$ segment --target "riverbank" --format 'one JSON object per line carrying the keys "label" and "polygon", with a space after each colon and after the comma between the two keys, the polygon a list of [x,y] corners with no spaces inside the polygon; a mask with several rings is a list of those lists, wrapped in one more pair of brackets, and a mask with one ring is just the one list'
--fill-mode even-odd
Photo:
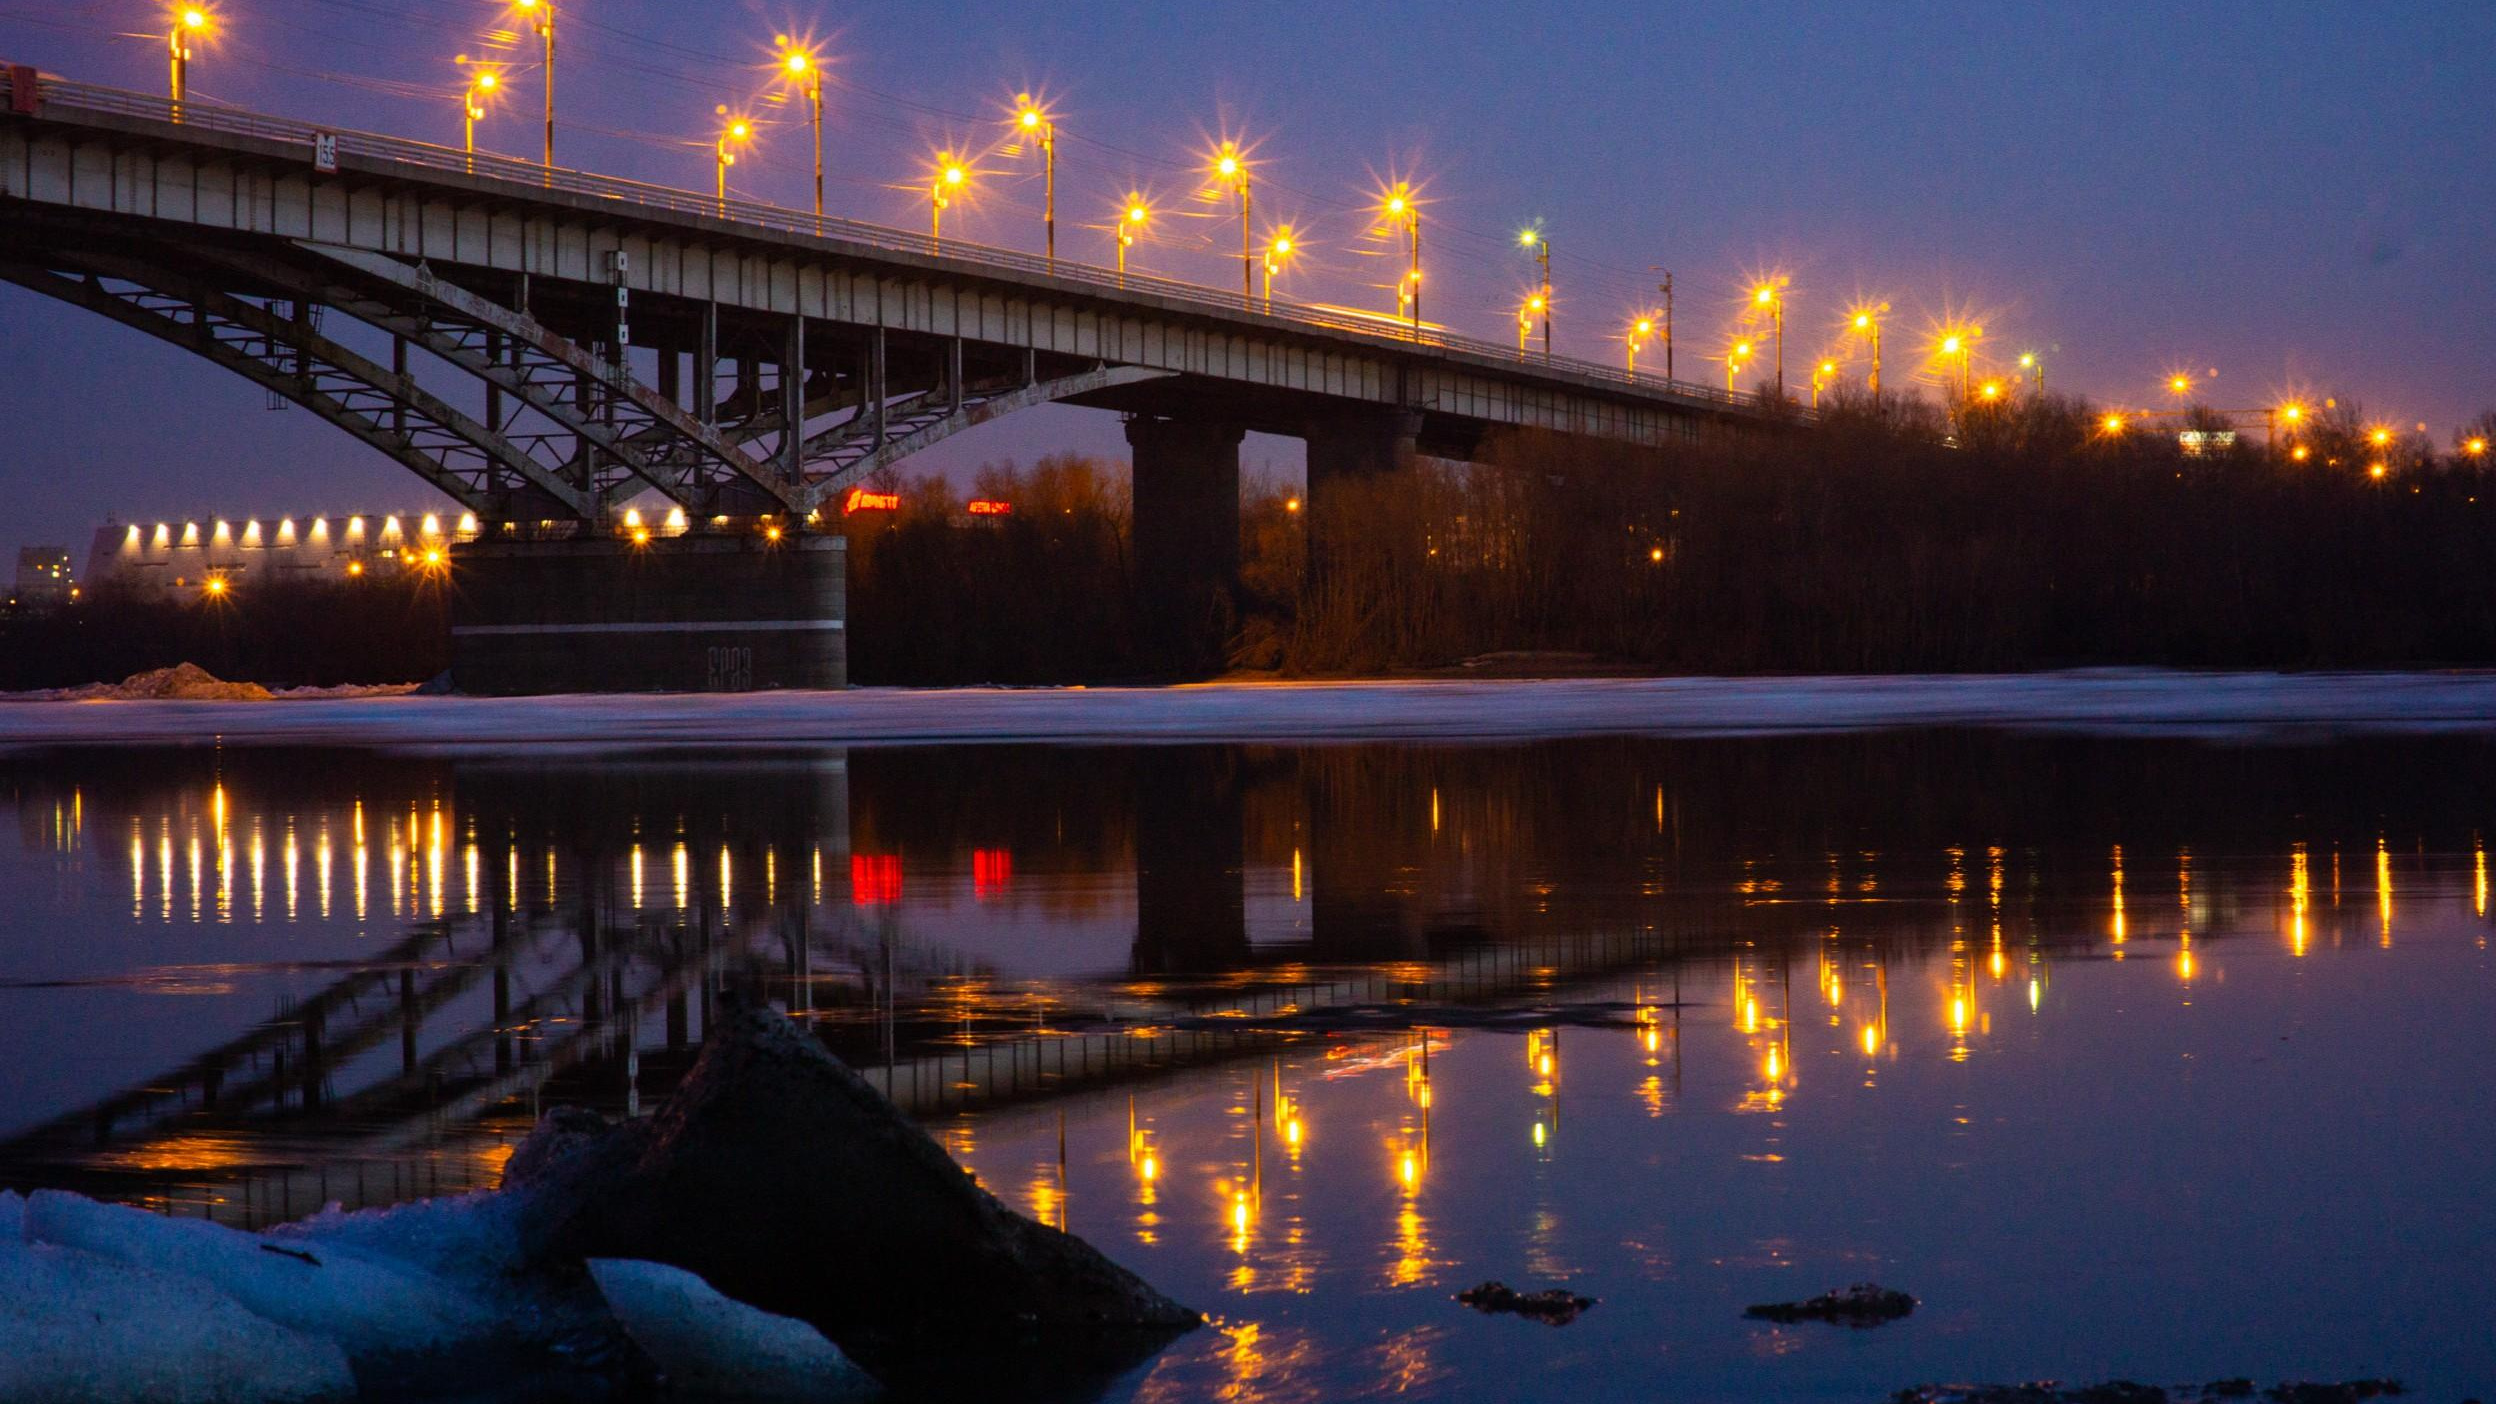
{"label": "riverbank", "polygon": [[499,750],[521,745],[592,749],[1009,741],[1478,741],[1580,735],[1737,735],[1948,727],[2241,735],[2296,731],[2496,730],[2496,672],[2384,673],[2191,672],[2123,669],[2030,674],[1212,684],[1163,688],[976,689],[496,698],[409,696],[285,698],[261,702],[0,700],[0,747],[190,743],[337,743],[439,750]]}

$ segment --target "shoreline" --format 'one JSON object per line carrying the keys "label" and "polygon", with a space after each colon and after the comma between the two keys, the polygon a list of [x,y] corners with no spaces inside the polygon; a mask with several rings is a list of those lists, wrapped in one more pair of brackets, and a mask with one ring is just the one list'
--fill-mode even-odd
{"label": "shoreline", "polygon": [[900,689],[720,694],[612,694],[511,698],[393,695],[230,701],[0,699],[0,749],[80,745],[319,744],[460,751],[552,746],[574,750],[990,743],[1353,742],[1508,742],[1584,736],[1748,736],[1943,728],[2249,738],[2306,732],[2496,732],[2496,671],[2306,673],[2091,669],[2018,674],[1220,682],[1165,687]]}

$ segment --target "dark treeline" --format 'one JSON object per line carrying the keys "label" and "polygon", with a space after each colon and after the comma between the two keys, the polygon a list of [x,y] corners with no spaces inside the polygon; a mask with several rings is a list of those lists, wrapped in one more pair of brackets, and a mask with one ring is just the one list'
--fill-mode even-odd
{"label": "dark treeline", "polygon": [[1997,670],[2099,664],[2315,667],[2496,662],[2496,480],[2461,455],[2441,464],[2413,449],[2386,462],[2342,415],[2313,427],[2301,462],[2287,442],[2186,455],[2173,435],[2108,427],[2079,402],[2053,399],[1970,409],[1956,435],[1927,404],[1839,401],[1816,428],[1731,437],[1666,453],[1521,436],[1496,445],[1480,465],[1419,464],[1321,503],[1330,570],[1299,599],[1286,664],[1310,672],[1437,666],[1496,650],[1562,650],[1647,668],[1691,672]]}
{"label": "dark treeline", "polygon": [[0,618],[0,690],[48,688],[122,679],[136,673],[189,661],[222,678],[280,687],[421,681],[440,673],[448,664],[448,601],[441,584],[412,576],[395,579],[272,586],[236,592],[225,598],[137,599],[105,588],[70,608]]}
{"label": "dark treeline", "polygon": [[[2133,421],[2116,430],[2082,402],[2047,396],[1971,406],[1957,425],[1926,400],[1837,397],[1816,424],[1751,429],[1664,451],[1520,434],[1492,443],[1472,465],[1425,460],[1367,480],[1327,485],[1307,504],[1287,485],[1252,483],[1242,502],[1242,575],[1225,630],[1234,667],[1306,675],[1435,670],[1494,653],[1578,654],[1594,666],[1672,672],[1992,671],[2105,664],[2288,668],[2496,664],[2496,480],[2483,453],[2441,455],[2406,435],[2376,443],[2353,406],[2312,415],[2293,438],[2185,453],[2175,434]],[[1123,464],[1059,456],[981,470],[966,495],[941,478],[889,482],[900,508],[848,517],[851,678],[860,684],[1044,683],[1148,679],[1164,672],[1141,648],[1131,592],[1129,483]],[[274,685],[423,680],[446,666],[445,587],[382,580],[151,604],[102,596],[49,616],[0,620],[0,685],[19,689],[109,679],[181,661]],[[969,515],[968,498],[1010,500],[1011,515]],[[1316,577],[1305,567],[1311,531],[1324,543]]]}

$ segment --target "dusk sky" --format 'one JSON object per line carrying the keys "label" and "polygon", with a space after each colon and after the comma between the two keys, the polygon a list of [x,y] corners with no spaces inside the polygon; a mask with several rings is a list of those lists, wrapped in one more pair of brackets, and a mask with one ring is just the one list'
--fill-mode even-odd
{"label": "dusk sky", "polygon": [[[1162,213],[1136,267],[1232,288],[1236,229],[1200,200],[1202,153],[1225,132],[1255,145],[1260,223],[1291,221],[1308,256],[1280,286],[1292,298],[1392,309],[1391,272],[1365,212],[1380,180],[1403,175],[1424,188],[1431,317],[1472,336],[1501,339],[1532,272],[1514,230],[1540,219],[1553,242],[1560,351],[1614,361],[1620,326],[1655,299],[1653,265],[1676,275],[1680,377],[1719,383],[1745,284],[1764,273],[1791,277],[1787,374],[1797,385],[1858,298],[1894,304],[1884,366],[1894,384],[1918,359],[1925,329],[1955,315],[1981,322],[1993,362],[2042,353],[2050,384],[2120,406],[2162,404],[2167,374],[2191,371],[2215,406],[2250,410],[2290,393],[2352,397],[2377,418],[2445,440],[2496,401],[2496,114],[2489,101],[2496,4],[2392,3],[1655,5],[1580,1],[1210,5],[565,0],[558,80],[562,164],[707,189],[714,104],[749,107],[772,125],[735,175],[740,194],[803,205],[808,141],[795,109],[764,100],[775,33],[814,34],[841,81],[827,97],[834,212],[918,228],[927,216],[917,174],[938,147],[992,148],[1017,90],[1044,93],[1060,116],[1061,253],[1108,263],[1102,221],[1130,185],[1150,191]],[[260,390],[185,353],[10,287],[0,290],[0,480],[15,508],[0,544],[85,544],[97,521],[369,510],[429,502],[418,481],[297,408],[270,413]],[[219,39],[194,67],[195,97],[456,145],[460,52],[516,64],[479,144],[533,157],[539,88],[530,47],[495,47],[512,12],[486,0],[222,0]],[[0,0],[0,57],[91,82],[162,92],[161,11],[124,0]],[[1047,409],[956,438],[918,464],[949,469],[1069,448],[1124,454],[1114,416]],[[1037,161],[994,151],[973,207],[948,216],[948,237],[1038,248]],[[1296,441],[1255,439],[1245,465],[1297,472]]]}

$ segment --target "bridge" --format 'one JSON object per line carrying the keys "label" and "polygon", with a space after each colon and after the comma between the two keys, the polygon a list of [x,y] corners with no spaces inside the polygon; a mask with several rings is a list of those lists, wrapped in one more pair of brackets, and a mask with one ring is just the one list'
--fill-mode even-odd
{"label": "bridge", "polygon": [[[730,681],[838,683],[839,546],[821,531],[836,493],[952,435],[1043,402],[1095,407],[1128,416],[1138,596],[1176,648],[1238,573],[1238,444],[1249,430],[1305,439],[1313,523],[1323,521],[1330,486],[1417,454],[1466,459],[1499,431],[1534,430],[1656,446],[1791,412],[1748,396],[1388,321],[804,212],[64,80],[0,66],[0,278],[192,351],[317,414],[415,473],[487,525],[460,565],[483,588],[456,652],[523,689],[588,631],[612,636],[611,670],[682,686],[684,641],[731,644]],[[628,502],[654,495],[682,508],[709,545],[619,540],[611,524]],[[800,600],[761,620],[744,606],[760,593]],[[607,588],[632,570],[653,575],[646,587]]]}

